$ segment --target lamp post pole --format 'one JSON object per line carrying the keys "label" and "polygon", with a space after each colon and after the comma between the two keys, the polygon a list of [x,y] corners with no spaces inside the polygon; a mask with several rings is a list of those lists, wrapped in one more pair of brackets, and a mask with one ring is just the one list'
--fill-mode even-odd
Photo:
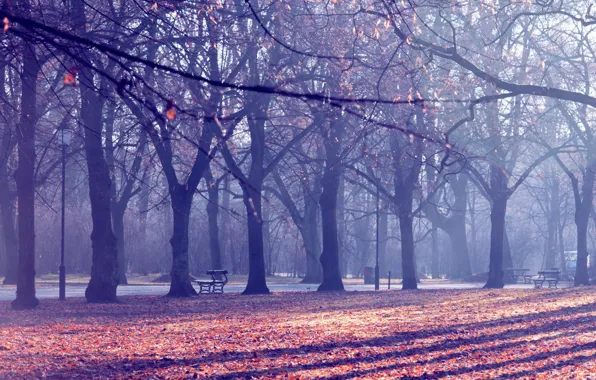
{"label": "lamp post pole", "polygon": [[380,281],[379,258],[379,189],[377,185],[376,192],[376,254],[375,277],[375,290],[379,290],[380,286]]}
{"label": "lamp post pole", "polygon": [[65,132],[63,128],[60,132],[62,155],[62,167],[61,198],[61,247],[60,256],[59,279],[59,300],[66,300],[65,293],[66,282],[65,263],[65,180],[66,148],[67,144],[66,144],[64,136]]}

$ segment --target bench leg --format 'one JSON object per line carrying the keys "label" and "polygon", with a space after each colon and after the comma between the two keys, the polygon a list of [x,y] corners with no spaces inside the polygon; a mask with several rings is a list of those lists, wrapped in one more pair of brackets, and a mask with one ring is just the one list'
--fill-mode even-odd
{"label": "bench leg", "polygon": [[534,281],[535,285],[535,288],[542,288],[543,284],[544,281]]}
{"label": "bench leg", "polygon": [[215,284],[212,288],[212,293],[224,293],[223,289],[224,287],[224,285]]}
{"label": "bench leg", "polygon": [[549,281],[549,288],[555,288],[556,290],[557,286],[558,281]]}
{"label": "bench leg", "polygon": [[199,283],[200,291],[199,289],[199,294],[207,294],[212,292],[212,284],[206,283]]}

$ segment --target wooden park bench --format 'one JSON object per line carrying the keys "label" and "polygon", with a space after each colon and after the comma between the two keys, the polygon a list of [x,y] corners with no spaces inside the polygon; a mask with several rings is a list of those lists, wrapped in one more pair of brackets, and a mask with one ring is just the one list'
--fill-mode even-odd
{"label": "wooden park bench", "polygon": [[548,283],[548,288],[556,288],[559,281],[560,275],[560,270],[556,269],[551,270],[538,271],[538,276],[531,279],[534,282],[535,288],[542,288],[545,281]]}
{"label": "wooden park bench", "polygon": [[203,280],[194,280],[199,286],[199,294],[218,293],[223,293],[224,287],[227,284],[228,280],[227,276],[228,272],[227,270],[208,270],[205,274],[211,275],[212,279],[207,281]]}

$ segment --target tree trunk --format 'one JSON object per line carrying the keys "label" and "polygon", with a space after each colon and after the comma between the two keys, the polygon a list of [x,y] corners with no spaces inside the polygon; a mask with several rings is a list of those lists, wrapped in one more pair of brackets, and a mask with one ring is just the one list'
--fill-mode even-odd
{"label": "tree trunk", "polygon": [[403,279],[402,290],[412,290],[417,289],[416,267],[415,263],[414,254],[415,247],[414,246],[413,221],[411,214],[410,214],[405,206],[402,210],[401,206],[399,215],[401,240],[402,260],[401,264],[402,268]]}
{"label": "tree trunk", "polygon": [[587,237],[589,221],[589,215],[592,204],[588,204],[583,201],[581,209],[576,211],[576,216],[575,221],[577,229],[577,259],[574,286],[589,285],[589,279],[587,267],[588,252],[587,245]]}
{"label": "tree trunk", "polygon": [[[504,226],[503,235],[504,235],[503,242],[503,253],[502,268],[513,268],[514,266],[510,244],[507,231],[506,226]],[[504,276],[504,283],[509,284],[514,284],[516,283],[515,279],[511,276]]]}
{"label": "tree trunk", "polygon": [[560,217],[560,213],[556,218],[557,230],[557,238],[559,257],[559,263],[561,270],[562,278],[565,280],[569,280],[569,276],[565,254],[564,239],[564,225],[561,224]]}
{"label": "tree trunk", "polygon": [[0,213],[2,218],[3,238],[5,246],[6,256],[5,278],[4,279],[3,284],[17,284],[18,256],[18,241],[14,221],[14,205],[9,194],[9,185],[5,162],[3,162],[0,167],[0,177],[2,180],[3,185],[0,185]]}
{"label": "tree trunk", "polygon": [[21,77],[22,86],[21,105],[21,117],[17,129],[18,153],[18,166],[15,176],[18,199],[18,246],[19,250],[16,298],[12,303],[13,309],[31,309],[37,307],[39,302],[35,295],[35,172],[36,154],[35,150],[36,106],[37,92],[36,94],[37,75],[39,71],[39,66],[32,45],[23,42],[23,71]]}
{"label": "tree trunk", "polygon": [[431,251],[431,276],[434,280],[440,278],[439,267],[439,255],[437,229],[431,223],[431,246],[432,244]]}
{"label": "tree trunk", "polygon": [[189,238],[188,234],[189,228],[189,221],[192,202],[192,193],[182,185],[178,185],[170,190],[171,203],[173,215],[173,233],[170,242],[172,249],[172,257],[171,280],[170,288],[168,296],[173,297],[189,297],[197,294],[190,281],[189,266],[189,256],[188,252],[189,242]]}
{"label": "tree trunk", "polygon": [[261,185],[262,181],[251,181],[251,189],[248,184],[242,184],[244,202],[247,214],[249,248],[249,273],[247,286],[242,294],[269,294],[269,290],[266,284],[266,280],[265,263],[263,251],[264,247],[263,242],[263,227],[261,197]]}
{"label": "tree trunk", "polygon": [[337,201],[340,178],[340,174],[334,172],[340,169],[331,167],[325,169],[325,173],[321,181],[323,190],[320,197],[320,203],[323,247],[320,259],[323,275],[322,284],[318,287],[318,291],[343,291],[344,288],[340,271],[337,214]]}
{"label": "tree trunk", "polygon": [[[93,229],[91,234],[92,248],[92,261],[91,278],[85,292],[85,296],[88,302],[117,302],[116,291],[119,281],[117,242],[112,229],[111,200],[111,192],[112,183],[109,172],[109,167],[104,155],[102,139],[103,135],[103,108],[105,100],[105,90],[106,82],[102,82],[99,91],[96,87],[90,50],[79,50],[79,57],[82,63],[79,67],[80,90],[81,98],[80,120],[84,134],[84,142],[88,173],[88,181]],[[86,33],[87,23],[84,9],[85,5],[82,0],[73,0],[72,5],[73,24],[77,32],[82,35]]]}
{"label": "tree trunk", "polygon": [[305,199],[304,225],[301,230],[306,253],[306,265],[307,265],[305,277],[302,279],[301,283],[313,284],[321,284],[321,274],[322,276],[320,261],[319,263],[321,249],[320,244],[318,226],[318,217],[319,207],[316,199],[308,195]]}
{"label": "tree trunk", "polygon": [[484,287],[485,288],[504,288],[503,273],[503,248],[504,240],[505,218],[507,203],[507,198],[503,196],[494,198],[491,207],[491,232],[489,269],[488,280]]}
{"label": "tree trunk", "polygon": [[[261,206],[262,218],[263,246],[263,250],[264,260],[266,257],[266,262],[265,269],[266,275],[273,275],[274,273],[272,253],[271,244],[271,240],[270,225],[269,220],[270,218],[268,205],[266,204]],[[265,198],[268,199],[268,194],[269,193],[265,192]]]}
{"label": "tree trunk", "polygon": [[340,251],[338,235],[338,193],[340,192],[341,176],[343,169],[341,158],[341,145],[345,128],[344,121],[337,117],[332,116],[330,122],[329,131],[324,130],[325,160],[325,166],[323,175],[321,179],[322,191],[319,200],[321,212],[322,238],[322,252],[320,258],[323,276],[322,282],[318,288],[318,291],[343,291],[344,289],[340,267]]}
{"label": "tree trunk", "polygon": [[220,245],[218,220],[219,212],[219,190],[217,184],[213,180],[210,174],[206,178],[209,198],[206,209],[208,217],[209,240],[210,244],[210,252],[212,269],[223,269]]}
{"label": "tree trunk", "polygon": [[585,169],[582,190],[582,199],[579,205],[576,204],[575,222],[577,227],[577,255],[576,270],[574,282],[574,286],[589,285],[589,276],[587,266],[588,256],[587,239],[589,219],[592,208],[593,196],[593,185],[596,167],[596,162],[592,161],[589,166]]}
{"label": "tree trunk", "polygon": [[98,95],[94,93],[94,89],[86,86],[81,86],[81,117],[85,132],[85,149],[89,180],[89,189],[93,227],[91,235],[92,247],[92,261],[91,278],[85,292],[85,296],[88,302],[117,302],[116,291],[119,281],[117,240],[112,231],[111,214],[111,181],[107,163],[104,156],[102,142],[102,112],[101,102],[97,99]]}
{"label": "tree trunk", "polygon": [[382,278],[388,275],[389,265],[389,261],[387,253],[388,233],[388,214],[386,209],[385,202],[380,201],[379,231],[379,257],[380,277]]}
{"label": "tree trunk", "polygon": [[465,216],[450,218],[450,227],[446,229],[446,231],[450,238],[454,261],[453,269],[451,274],[453,278],[462,279],[471,275],[471,270],[469,252],[467,242],[467,238],[465,220]]}
{"label": "tree trunk", "polygon": [[549,269],[555,267],[556,267],[556,239],[555,235],[556,231],[556,226],[551,222],[550,217],[547,226],[548,231],[547,234],[547,238],[545,241],[545,268]]}
{"label": "tree trunk", "polygon": [[230,231],[231,218],[230,217],[230,194],[229,190],[230,184],[230,176],[226,175],[224,182],[224,188],[222,200],[222,208],[224,212],[220,213],[221,226],[220,233],[220,242],[222,254],[229,257],[232,268],[232,273],[237,274],[237,267],[239,266],[233,254],[233,250],[230,247],[231,240]]}
{"label": "tree trunk", "polygon": [[127,262],[125,254],[124,217],[125,211],[126,209],[113,206],[112,211],[112,216],[113,228],[115,236],[117,240],[118,263],[119,285],[128,285],[126,274],[127,268]]}
{"label": "tree trunk", "polygon": [[346,246],[348,233],[347,228],[345,217],[345,182],[343,178],[340,181],[340,185],[338,190],[337,201],[337,215],[338,231],[339,253],[338,251],[339,259],[339,263],[340,273],[345,277],[348,273],[348,258],[345,251],[344,247]]}

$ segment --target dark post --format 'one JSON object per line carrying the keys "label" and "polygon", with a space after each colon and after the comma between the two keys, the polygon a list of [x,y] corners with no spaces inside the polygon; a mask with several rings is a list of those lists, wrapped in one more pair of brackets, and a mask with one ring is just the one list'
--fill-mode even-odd
{"label": "dark post", "polygon": [[391,281],[390,283],[391,279],[391,271],[388,271],[388,288],[390,291],[390,287]]}
{"label": "dark post", "polygon": [[375,277],[375,290],[379,290],[380,284],[379,261],[379,190],[377,185],[376,192],[376,254]]}
{"label": "dark post", "polygon": [[62,125],[58,130],[62,152],[62,164],[61,203],[61,250],[60,255],[59,278],[59,300],[65,300],[66,275],[65,270],[65,178],[66,156],[66,151],[70,138],[70,130],[67,129],[66,125]]}

